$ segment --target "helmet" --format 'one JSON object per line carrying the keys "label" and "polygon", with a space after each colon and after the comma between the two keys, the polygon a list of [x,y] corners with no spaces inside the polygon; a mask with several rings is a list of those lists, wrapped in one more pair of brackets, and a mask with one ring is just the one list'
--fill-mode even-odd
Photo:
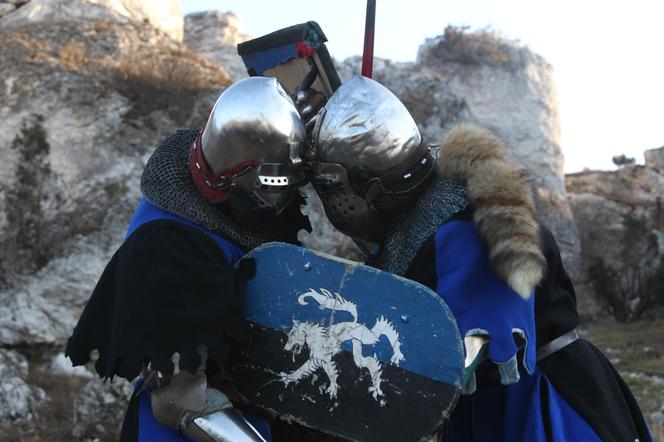
{"label": "helmet", "polygon": [[403,211],[404,199],[411,199],[414,190],[421,187],[433,170],[433,160],[428,148],[424,143],[415,122],[402,103],[386,88],[375,81],[364,77],[354,77],[339,87],[327,103],[318,119],[314,132],[314,146],[315,164],[312,182],[322,200],[327,216],[336,228],[353,238],[380,243],[385,235],[386,224],[395,211]]}
{"label": "helmet", "polygon": [[239,81],[224,91],[217,101],[204,129],[195,142],[190,153],[190,164],[194,181],[205,198],[212,203],[230,202],[232,210],[240,218],[276,217],[288,206],[304,178],[301,155],[305,138],[305,130],[297,110],[292,100],[275,78],[251,77]]}

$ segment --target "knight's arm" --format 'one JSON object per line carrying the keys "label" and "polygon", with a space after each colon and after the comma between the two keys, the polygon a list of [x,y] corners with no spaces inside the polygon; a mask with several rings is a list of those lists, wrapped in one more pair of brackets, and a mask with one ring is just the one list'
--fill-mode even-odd
{"label": "knight's arm", "polygon": [[[164,438],[175,440],[179,437],[174,431],[186,433],[195,440],[218,440],[203,437],[201,431],[208,427],[217,432],[234,428],[242,423],[227,397],[221,392],[208,387],[204,363],[201,359],[202,348],[211,368],[224,364],[232,341],[243,340],[248,335],[242,315],[242,278],[229,263],[222,246],[196,227],[175,221],[161,219],[143,224],[128,237],[109,262],[92,295],[67,346],[67,354],[77,366],[88,362],[91,349],[97,349],[100,355],[95,368],[101,377],[120,376],[132,381],[148,362],[153,373],[160,372],[160,383],[151,382],[135,392],[123,426],[123,436],[133,441],[139,436],[139,425],[151,428],[153,440]],[[178,364],[171,362],[175,351],[179,354]],[[213,425],[213,420],[226,422],[220,427]],[[179,374],[172,376],[177,366]]]}
{"label": "knight's arm", "polygon": [[127,238],[109,262],[91,296],[67,345],[66,353],[75,365],[88,363],[91,350],[98,349],[99,355],[95,368],[100,376],[106,378],[117,376],[132,380],[139,374],[147,358],[154,369],[169,375],[173,370],[171,355],[177,351],[180,355],[180,368],[195,373],[200,363],[197,346],[205,345],[210,359],[223,363],[229,350],[229,336],[241,341],[248,337],[247,327],[242,317],[242,280],[235,269],[229,264],[223,252],[211,238],[194,227],[171,220],[159,220],[143,224]]}

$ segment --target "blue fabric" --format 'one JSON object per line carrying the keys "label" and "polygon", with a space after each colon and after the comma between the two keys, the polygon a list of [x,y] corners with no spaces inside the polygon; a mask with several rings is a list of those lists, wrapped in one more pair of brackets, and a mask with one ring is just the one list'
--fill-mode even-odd
{"label": "blue fabric", "polygon": [[169,212],[160,209],[153,205],[144,197],[142,197],[129,225],[126,237],[130,236],[137,228],[146,223],[157,220],[164,219],[177,221],[191,226],[199,230],[204,233],[216,242],[223,252],[230,265],[234,265],[244,254],[241,248],[229,241],[184,218]]}
{"label": "blue fabric", "polygon": [[178,433],[175,430],[165,426],[156,421],[152,412],[150,394],[147,392],[143,392],[140,397],[139,408],[138,431],[138,442],[149,442],[153,441],[168,442],[188,441],[189,439]]}
{"label": "blue fabric", "polygon": [[[172,220],[192,226],[209,236],[222,250],[230,265],[234,265],[245,253],[240,248],[231,242],[184,218],[158,208],[149,202],[146,198],[142,197],[129,225],[126,237],[130,236],[137,228],[146,223],[162,219]],[[143,442],[158,441],[163,442],[187,441],[188,439],[171,429],[157,422],[153,416],[151,406],[150,396],[149,392],[143,392],[140,397],[138,427],[138,441]],[[243,415],[262,435],[267,441],[271,441],[270,427],[268,422],[262,418],[243,411]],[[139,389],[140,381],[134,386]]]}
{"label": "blue fabric", "polygon": [[[546,376],[536,369],[532,375],[524,374],[517,384],[506,386],[496,384],[482,389],[469,396],[462,396],[458,405],[444,429],[443,441],[450,442],[590,442],[602,440],[588,424],[553,387]],[[550,429],[551,440],[547,438],[546,426]]]}
{"label": "blue fabric", "polygon": [[[436,291],[445,301],[455,315],[461,336],[484,334],[489,335],[488,359],[499,368],[502,383],[486,386],[470,395],[462,396],[444,431],[445,442],[527,442],[547,441],[547,424],[554,442],[571,441],[597,441],[601,440],[582,417],[557,393],[547,378],[536,367],[534,304],[534,293],[526,302],[493,272],[490,266],[487,248],[476,232],[473,222],[453,221],[441,226],[435,236]],[[518,349],[513,333],[520,333],[526,340],[522,369],[516,363]],[[486,361],[477,371],[494,369]]]}
{"label": "blue fabric", "polygon": [[489,335],[489,358],[500,367],[503,384],[517,382],[519,377],[516,361],[518,349],[514,334],[520,334],[526,341],[523,363],[530,374],[534,372],[536,360],[534,306],[534,295],[526,301],[522,298],[494,273],[490,266],[487,248],[476,232],[472,222],[464,221],[452,221],[441,226],[435,235],[436,265],[437,282],[436,291],[447,304],[454,314],[462,337],[479,334]]}
{"label": "blue fabric", "polygon": [[259,52],[243,55],[242,58],[245,65],[249,69],[253,69],[256,75],[263,75],[264,71],[273,68],[282,63],[294,58],[298,58],[297,50],[295,41],[279,46],[263,50]]}

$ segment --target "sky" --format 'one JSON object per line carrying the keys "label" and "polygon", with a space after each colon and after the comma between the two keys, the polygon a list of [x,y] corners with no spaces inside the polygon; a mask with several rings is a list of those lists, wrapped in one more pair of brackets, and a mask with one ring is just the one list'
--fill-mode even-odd
{"label": "sky", "polygon": [[[643,163],[643,150],[664,146],[664,3],[660,0],[603,1],[593,0],[458,0],[453,2],[436,0],[377,0],[375,56],[400,61],[414,61],[418,48],[426,39],[440,35],[448,24],[479,29],[488,27],[506,38],[518,40],[543,57],[552,65],[560,102],[562,145],[567,173],[588,169],[613,169],[612,156],[625,154]],[[332,56],[338,59],[361,54],[366,2],[359,0],[312,1],[293,0],[181,0],[183,13],[207,10],[234,11],[240,18],[241,33],[260,36],[282,28],[309,20],[318,21],[329,40],[327,46]]]}

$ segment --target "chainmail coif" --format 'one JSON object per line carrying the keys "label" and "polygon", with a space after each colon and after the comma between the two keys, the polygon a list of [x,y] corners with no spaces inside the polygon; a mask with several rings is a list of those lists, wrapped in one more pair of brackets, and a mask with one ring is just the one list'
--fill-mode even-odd
{"label": "chainmail coif", "polygon": [[439,228],[456,214],[464,210],[469,204],[466,195],[466,188],[464,184],[444,179],[436,176],[411,208],[409,213],[402,217],[389,228],[379,256],[371,260],[370,264],[382,270],[402,276],[406,273],[420,248]]}
{"label": "chainmail coif", "polygon": [[311,230],[308,218],[301,214],[298,203],[305,201],[298,195],[288,208],[267,227],[243,227],[232,218],[220,207],[214,205],[205,200],[197,188],[192,178],[188,161],[190,148],[201,130],[195,129],[180,129],[162,141],[148,161],[142,176],[140,185],[143,195],[153,204],[163,210],[183,217],[235,243],[246,251],[253,249],[266,242],[277,241],[296,243],[297,232],[302,229]]}

